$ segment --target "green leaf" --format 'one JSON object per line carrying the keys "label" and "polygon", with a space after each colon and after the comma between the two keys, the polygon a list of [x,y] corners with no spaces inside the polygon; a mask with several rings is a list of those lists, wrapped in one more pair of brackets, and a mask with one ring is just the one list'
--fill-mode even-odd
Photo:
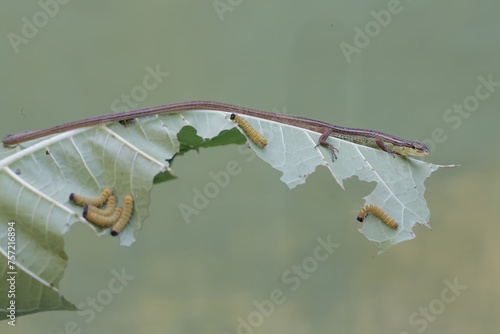
{"label": "green leaf", "polygon": [[[129,192],[134,195],[134,208],[131,220],[119,236],[121,246],[129,246],[136,240],[134,235],[148,216],[149,194],[154,183],[167,182],[175,177],[170,166],[176,156],[180,156],[189,150],[231,144],[243,144],[246,140],[244,133],[230,118],[227,112],[202,110],[154,115],[133,120],[77,129],[25,143],[15,148],[0,150],[0,252],[0,275],[3,282],[8,276],[8,222],[15,222],[16,239],[15,262],[17,274],[16,282],[17,292],[16,301],[17,315],[57,309],[76,309],[73,305],[65,300],[56,289],[67,265],[67,257],[64,251],[63,236],[75,222],[84,223],[99,236],[109,235],[109,230],[94,226],[82,217],[82,209],[68,200],[69,193],[95,197],[106,187],[112,188],[120,203]],[[424,180],[440,166],[412,159],[392,156],[384,152],[330,137],[329,142],[339,149],[338,158],[333,164],[329,149],[316,146],[320,134],[309,130],[248,116],[246,120],[269,141],[264,150],[250,141],[249,145],[262,160],[283,173],[281,180],[291,189],[304,182],[320,165],[329,169],[338,184],[343,188],[343,180],[355,175],[364,181],[377,183],[375,190],[365,198],[368,203],[378,204],[398,221],[400,228],[396,231],[384,225],[375,217],[368,217],[359,230],[382,252],[400,242],[414,237],[412,230],[417,222],[426,226],[430,215],[424,197]],[[0,284],[0,317],[5,319],[9,302],[6,284]]]}

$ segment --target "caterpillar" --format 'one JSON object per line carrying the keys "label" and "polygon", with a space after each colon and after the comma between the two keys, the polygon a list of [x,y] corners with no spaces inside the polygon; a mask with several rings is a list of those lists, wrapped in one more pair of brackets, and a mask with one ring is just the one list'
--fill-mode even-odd
{"label": "caterpillar", "polygon": [[133,207],[133,196],[129,194],[125,197],[125,201],[123,209],[120,217],[117,222],[113,224],[111,231],[111,235],[113,236],[117,236],[123,229],[127,224],[130,219]]}
{"label": "caterpillar", "polygon": [[98,207],[103,205],[111,194],[112,194],[112,189],[110,188],[105,188],[99,197],[93,198],[77,195],[79,194],[72,193],[70,194],[69,199],[75,203],[76,204],[81,206],[85,206],[88,204]]}
{"label": "caterpillar", "polygon": [[84,213],[93,212],[91,213],[103,216],[110,216],[114,212],[116,204],[116,200],[115,196],[110,196],[107,201],[105,209],[100,209],[97,207],[93,205],[89,204],[87,204],[85,208]]}
{"label": "caterpillar", "polygon": [[395,220],[394,218],[393,218],[379,206],[374,204],[367,204],[362,208],[357,217],[357,221],[363,222],[363,221],[368,214],[372,213],[378,217],[382,222],[391,228],[397,230],[398,226],[398,224]]}
{"label": "caterpillar", "polygon": [[95,211],[89,210],[90,205],[87,205],[85,209],[84,208],[83,217],[85,218],[89,221],[100,227],[108,227],[112,225],[118,221],[121,216],[122,212],[122,208],[120,207],[116,207],[111,215],[107,216],[104,216],[94,212]]}
{"label": "caterpillar", "polygon": [[230,119],[235,121],[244,130],[247,135],[255,144],[259,144],[261,148],[264,148],[267,144],[267,139],[253,128],[247,121],[238,115],[232,113],[230,117]]}

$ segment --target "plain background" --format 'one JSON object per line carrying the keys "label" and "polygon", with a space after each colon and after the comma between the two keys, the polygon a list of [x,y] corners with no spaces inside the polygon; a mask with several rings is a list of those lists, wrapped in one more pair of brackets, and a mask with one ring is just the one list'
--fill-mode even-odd
{"label": "plain background", "polygon": [[[111,102],[141,85],[148,68],[157,67],[170,74],[138,103],[136,108],[186,100],[207,99],[317,119],[339,125],[375,129],[409,139],[429,140],[436,131],[446,138],[435,144],[427,161],[439,164],[462,164],[459,168],[439,170],[426,181],[426,197],[431,213],[432,231],[416,225],[416,239],[397,245],[378,257],[375,249],[357,230],[356,213],[375,184],[361,183],[355,178],[347,181],[343,192],[324,168],[319,168],[304,184],[290,192],[279,180],[280,174],[258,159],[248,162],[235,145],[192,152],[176,160],[173,167],[180,179],[153,187],[149,216],[131,248],[119,247],[117,239],[99,238],[81,224],[75,224],[65,238],[65,248],[70,260],[60,287],[63,294],[76,305],[102,294],[116,269],[136,277],[119,293],[113,294],[91,322],[74,312],[46,312],[19,318],[15,329],[1,321],[1,333],[64,333],[73,322],[82,333],[237,333],[238,317],[247,319],[256,309],[253,302],[269,299],[272,290],[281,289],[287,300],[262,320],[253,333],[492,333],[500,330],[500,283],[498,231],[499,178],[498,137],[500,89],[496,90],[455,127],[443,119],[446,111],[475,93],[479,76],[500,82],[500,4],[493,1],[402,1],[396,14],[348,62],[339,46],[343,42],[353,45],[357,30],[375,20],[372,11],[386,10],[392,1],[220,1],[231,8],[219,16],[212,1],[75,1],[59,5],[58,11],[16,53],[8,38],[9,33],[21,34],[24,16],[30,22],[43,9],[38,2],[1,1],[0,6],[0,135],[42,128],[95,115],[112,113]],[[234,159],[242,170],[188,225],[182,218],[178,205],[192,203],[194,188],[202,189],[211,179],[209,173],[222,171]],[[282,274],[312,255],[318,239],[329,237],[341,246],[293,291],[282,280]],[[443,281],[457,281],[467,288],[450,303],[442,302]],[[416,316],[419,326],[409,321],[411,315],[430,307],[430,317]]]}

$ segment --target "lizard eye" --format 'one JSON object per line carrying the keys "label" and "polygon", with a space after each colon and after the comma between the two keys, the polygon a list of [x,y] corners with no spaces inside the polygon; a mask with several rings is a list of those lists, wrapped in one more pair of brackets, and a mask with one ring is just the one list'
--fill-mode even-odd
{"label": "lizard eye", "polygon": [[415,145],[411,145],[412,150],[413,149],[417,149]]}

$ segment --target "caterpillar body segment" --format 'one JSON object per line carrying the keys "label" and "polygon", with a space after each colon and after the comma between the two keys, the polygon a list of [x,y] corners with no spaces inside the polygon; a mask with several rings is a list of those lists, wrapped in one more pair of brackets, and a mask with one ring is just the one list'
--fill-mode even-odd
{"label": "caterpillar body segment", "polygon": [[130,219],[132,213],[133,207],[133,196],[129,194],[125,197],[125,201],[123,209],[119,219],[113,225],[111,231],[111,235],[113,236],[117,236],[123,229],[126,226]]}
{"label": "caterpillar body segment", "polygon": [[122,213],[122,207],[116,207],[111,215],[107,216],[104,216],[97,213],[92,209],[88,210],[91,208],[91,205],[87,205],[83,213],[83,217],[94,224],[101,227],[109,227],[116,223],[119,219]]}
{"label": "caterpillar body segment", "polygon": [[231,113],[230,119],[235,121],[245,132],[250,139],[256,144],[260,145],[261,148],[264,148],[267,144],[267,139],[261,134],[257,131],[243,118],[238,115],[233,113],[232,115]]}
{"label": "caterpillar body segment", "polygon": [[97,214],[103,216],[109,216],[113,214],[115,209],[116,203],[116,197],[114,196],[110,196],[107,201],[106,203],[106,207],[104,209],[100,209],[97,207],[93,205],[89,204],[86,205],[84,212],[87,213],[90,211],[95,214]]}
{"label": "caterpillar body segment", "polygon": [[360,211],[357,217],[358,222],[363,222],[367,215],[371,213],[378,217],[382,222],[391,228],[395,230],[399,229],[398,228],[398,224],[394,218],[393,218],[379,206],[374,204],[366,204]]}
{"label": "caterpillar body segment", "polygon": [[70,194],[69,199],[76,204],[81,206],[85,206],[88,204],[98,207],[103,205],[107,200],[108,198],[112,193],[112,189],[111,188],[107,188],[103,190],[103,191],[99,196],[94,198],[82,196],[77,194],[73,193]]}

